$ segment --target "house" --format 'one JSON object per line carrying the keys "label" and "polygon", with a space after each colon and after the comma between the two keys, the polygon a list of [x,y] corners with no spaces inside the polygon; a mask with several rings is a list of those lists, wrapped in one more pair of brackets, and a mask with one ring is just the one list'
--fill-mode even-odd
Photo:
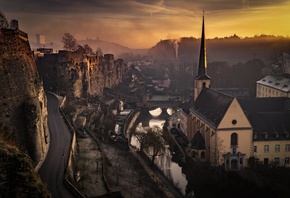
{"label": "house", "polygon": [[289,166],[290,150],[290,111],[289,113],[290,105],[290,98],[281,98],[273,97],[271,98],[247,98],[239,99],[239,102],[245,113],[253,128],[253,146],[254,157],[266,165],[271,164],[277,166]]}

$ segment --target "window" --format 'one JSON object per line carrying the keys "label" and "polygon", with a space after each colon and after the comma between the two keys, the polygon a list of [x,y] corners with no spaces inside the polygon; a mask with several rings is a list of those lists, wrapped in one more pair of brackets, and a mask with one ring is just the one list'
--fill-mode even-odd
{"label": "window", "polygon": [[268,137],[268,133],[265,133],[264,136],[265,139],[269,138]]}
{"label": "window", "polygon": [[280,159],[279,158],[275,158],[274,161],[276,165],[280,164]]}
{"label": "window", "polygon": [[238,144],[238,137],[237,133],[232,133],[231,136],[231,146],[237,146]]}
{"label": "window", "polygon": [[233,125],[237,124],[237,120],[235,119],[233,119],[232,122]]}
{"label": "window", "polygon": [[286,144],[285,147],[285,152],[290,152],[290,144]]}
{"label": "window", "polygon": [[254,151],[256,154],[257,150],[257,146],[254,146]]}
{"label": "window", "polygon": [[276,133],[275,136],[276,139],[280,138],[279,137],[279,133]]}
{"label": "window", "polygon": [[269,145],[264,145],[264,152],[267,153],[269,152]]}
{"label": "window", "polygon": [[275,152],[280,152],[280,145],[275,145]]}
{"label": "window", "polygon": [[285,157],[285,165],[289,165],[289,157]]}

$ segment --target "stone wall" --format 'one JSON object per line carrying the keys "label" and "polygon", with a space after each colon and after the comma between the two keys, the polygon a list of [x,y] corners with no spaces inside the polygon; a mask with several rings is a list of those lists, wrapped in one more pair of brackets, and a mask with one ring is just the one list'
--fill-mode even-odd
{"label": "stone wall", "polygon": [[43,159],[45,153],[47,148],[47,143],[49,135],[47,128],[47,114],[46,97],[44,91],[42,82],[38,73],[36,65],[30,47],[27,35],[23,32],[19,30],[5,29],[1,29],[0,34],[0,94],[0,138],[18,145],[21,150],[29,154],[33,161],[33,165],[35,166],[39,160]]}
{"label": "stone wall", "polygon": [[[37,63],[40,74],[43,79],[45,89],[57,92],[58,93],[60,92],[68,96],[79,97],[86,97],[89,95],[98,95],[102,94],[104,88],[112,88],[122,82],[126,69],[125,65],[122,59],[114,60],[114,54],[105,54],[104,56],[88,55],[81,51],[69,51],[61,50],[56,54],[46,54],[42,57],[37,57]],[[53,56],[59,57],[57,59]]]}

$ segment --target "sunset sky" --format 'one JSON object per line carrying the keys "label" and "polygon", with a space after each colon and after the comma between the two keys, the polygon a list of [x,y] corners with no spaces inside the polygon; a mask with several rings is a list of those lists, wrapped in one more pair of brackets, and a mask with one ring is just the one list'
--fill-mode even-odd
{"label": "sunset sky", "polygon": [[202,11],[205,10],[205,17],[206,37],[209,38],[229,36],[236,34],[242,37],[264,34],[279,35],[286,36],[290,35],[290,0],[8,0],[0,0],[0,9],[6,16],[8,20],[17,19],[19,22],[20,29],[28,33],[31,42],[36,40],[36,34],[40,34],[46,36],[46,42],[61,43],[61,39],[64,33],[69,32],[78,40],[89,38],[96,38],[121,44],[131,48],[149,48],[153,46],[162,39],[174,39],[180,37],[200,37],[201,29]]}

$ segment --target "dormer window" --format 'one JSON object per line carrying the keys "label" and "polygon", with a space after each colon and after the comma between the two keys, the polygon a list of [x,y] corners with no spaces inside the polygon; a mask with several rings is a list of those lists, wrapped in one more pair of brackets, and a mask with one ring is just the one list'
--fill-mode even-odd
{"label": "dormer window", "polygon": [[276,133],[275,136],[276,139],[280,138],[279,137],[279,133]]}
{"label": "dormer window", "polygon": [[289,138],[289,132],[286,132],[285,135],[286,138]]}
{"label": "dormer window", "polygon": [[287,85],[283,85],[282,89],[283,88],[287,88],[289,86]]}
{"label": "dormer window", "polygon": [[264,136],[265,139],[268,139],[268,133],[265,133]]}
{"label": "dormer window", "polygon": [[256,139],[257,139],[257,133],[254,133],[253,138]]}
{"label": "dormer window", "polygon": [[275,83],[275,86],[279,86],[281,84],[279,83]]}
{"label": "dormer window", "polygon": [[269,81],[269,83],[272,83],[272,81]]}

